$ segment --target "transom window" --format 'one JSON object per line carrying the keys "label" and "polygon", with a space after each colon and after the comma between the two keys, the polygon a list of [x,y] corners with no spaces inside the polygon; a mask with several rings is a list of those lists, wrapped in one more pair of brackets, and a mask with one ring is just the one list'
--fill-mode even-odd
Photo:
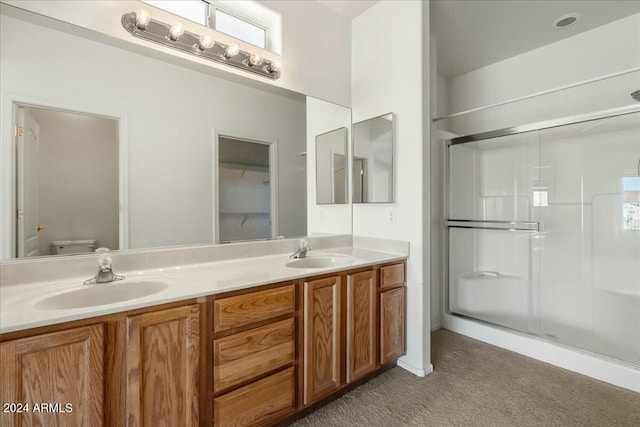
{"label": "transom window", "polygon": [[261,4],[252,0],[141,0],[144,2],[199,24],[204,25],[231,36],[264,49],[281,54],[281,16],[277,13]]}

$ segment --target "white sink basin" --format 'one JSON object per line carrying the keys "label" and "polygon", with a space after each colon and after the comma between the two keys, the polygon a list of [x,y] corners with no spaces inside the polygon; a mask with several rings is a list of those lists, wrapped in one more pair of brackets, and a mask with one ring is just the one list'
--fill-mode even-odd
{"label": "white sink basin", "polygon": [[156,280],[142,280],[138,279],[130,280],[126,280],[121,281],[76,287],[70,290],[55,294],[44,299],[35,304],[35,308],[43,310],[59,310],[83,308],[111,304],[140,298],[158,293],[168,288],[168,284],[164,282]]}
{"label": "white sink basin", "polygon": [[296,259],[287,263],[286,266],[292,268],[323,268],[347,266],[352,264],[356,258],[348,255],[336,254],[322,254],[320,255],[307,256],[306,258]]}

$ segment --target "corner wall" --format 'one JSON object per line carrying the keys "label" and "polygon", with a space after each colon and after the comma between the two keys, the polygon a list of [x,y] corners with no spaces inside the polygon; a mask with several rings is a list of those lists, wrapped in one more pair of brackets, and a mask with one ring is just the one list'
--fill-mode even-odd
{"label": "corner wall", "polygon": [[[316,136],[342,127],[347,128],[347,153],[349,158],[351,147],[351,111],[347,108],[314,98],[306,97],[306,116],[307,120],[306,137],[306,171],[308,184],[307,189],[307,235],[336,234],[352,234],[351,203],[343,204],[318,204],[316,189]],[[347,164],[347,176],[350,176],[351,167]],[[348,188],[348,195],[352,190]]]}
{"label": "corner wall", "polygon": [[[429,265],[429,247],[423,243],[429,239],[428,218],[425,223],[423,213],[429,211],[429,151],[422,148],[429,140],[428,126],[429,110],[429,84],[428,51],[429,17],[428,2],[382,0],[354,19],[352,23],[352,103],[354,123],[388,113],[394,112],[395,140],[395,204],[354,204],[353,209],[353,235],[406,240],[410,242],[410,255],[407,266],[407,355],[400,359],[400,365],[420,376],[430,372]],[[389,223],[390,212],[396,221]]]}

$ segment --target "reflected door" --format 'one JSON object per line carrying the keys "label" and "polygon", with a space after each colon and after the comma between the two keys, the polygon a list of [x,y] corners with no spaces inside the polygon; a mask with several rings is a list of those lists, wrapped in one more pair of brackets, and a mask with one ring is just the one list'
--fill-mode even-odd
{"label": "reflected door", "polygon": [[226,136],[220,136],[218,142],[218,242],[225,242],[264,239],[276,237],[273,227],[273,218],[275,202],[272,193],[272,182],[275,178],[271,165],[271,152],[273,145],[263,142],[243,140]]}
{"label": "reflected door", "polygon": [[366,194],[366,182],[367,178],[366,169],[366,160],[362,158],[353,158],[353,203],[362,203],[366,201],[364,198]]}
{"label": "reflected door", "polygon": [[17,131],[17,162],[18,166],[17,189],[17,256],[24,257],[37,256],[39,247],[38,234],[41,229],[39,222],[38,196],[39,180],[39,167],[38,163],[40,147],[40,127],[32,115],[30,109],[19,107],[18,112],[19,123]]}

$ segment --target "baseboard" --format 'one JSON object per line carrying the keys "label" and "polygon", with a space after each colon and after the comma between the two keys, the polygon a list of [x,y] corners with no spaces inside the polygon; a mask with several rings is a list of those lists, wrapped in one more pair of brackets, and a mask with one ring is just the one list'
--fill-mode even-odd
{"label": "baseboard", "polygon": [[443,322],[443,327],[454,332],[524,355],[598,380],[640,393],[640,369],[625,363],[579,349],[547,341],[543,339],[481,322],[450,315],[444,315]]}
{"label": "baseboard", "polygon": [[433,332],[437,330],[442,328],[442,326],[439,322],[438,324],[435,324],[431,326],[431,331]]}
{"label": "baseboard", "polygon": [[402,368],[410,372],[415,375],[420,377],[424,377],[429,374],[433,372],[433,367],[430,363],[427,369],[422,368],[418,368],[414,366],[399,359],[397,362],[397,365]]}

